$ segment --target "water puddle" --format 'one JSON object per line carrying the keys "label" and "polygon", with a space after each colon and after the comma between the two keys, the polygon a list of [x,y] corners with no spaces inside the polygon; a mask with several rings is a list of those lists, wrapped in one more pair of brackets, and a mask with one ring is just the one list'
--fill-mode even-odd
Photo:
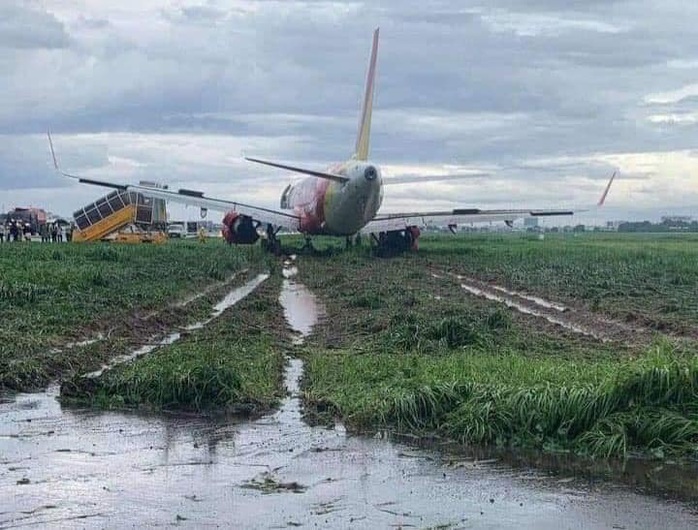
{"label": "water puddle", "polygon": [[508,297],[499,295],[465,283],[461,283],[461,288],[474,295],[480,297],[493,301],[503,303],[508,307],[516,310],[524,314],[542,318],[553,324],[558,325],[570,331],[580,334],[585,335],[604,342],[611,340],[606,337],[589,329],[580,326],[570,321],[564,320],[547,314],[515,301]]}
{"label": "water puddle", "polygon": [[543,298],[514,291],[495,285],[491,285],[492,289],[496,290],[511,296],[515,296],[532,302],[546,309],[553,309],[560,312],[564,312],[569,310],[567,307],[561,304],[549,301]]}
{"label": "water puddle", "polygon": [[295,383],[302,372],[301,361],[293,360],[286,377],[291,394],[277,413],[252,422],[235,423],[226,419],[62,409],[56,400],[57,389],[42,394],[22,394],[0,407],[0,527],[142,527],[180,525],[191,527],[224,526],[243,528],[279,528],[293,526],[329,528],[451,527],[530,529],[584,528],[588,529],[649,528],[695,529],[698,519],[689,506],[638,493],[633,490],[575,476],[552,476],[530,469],[515,469],[496,460],[465,459],[382,439],[347,436],[345,430],[310,427],[302,422]]}
{"label": "water puddle", "polygon": [[[212,312],[208,318],[204,320],[184,327],[185,331],[190,331],[202,328],[217,318],[227,309],[231,307],[246,297],[250,294],[270,276],[267,274],[260,274],[243,285],[232,289],[221,301],[214,305]],[[170,345],[179,340],[182,335],[180,332],[174,332],[161,339],[145,345],[127,354],[115,357],[107,364],[103,365],[99,370],[83,375],[87,378],[96,378],[101,376],[105,372],[121,364],[132,361],[138,358],[151,353],[158,348],[163,346]]]}
{"label": "water puddle", "polygon": [[304,339],[312,330],[313,326],[317,323],[318,319],[325,311],[320,307],[314,294],[309,291],[306,286],[291,279],[298,273],[298,268],[289,264],[289,266],[285,266],[283,270],[284,279],[282,285],[279,301],[284,309],[284,315],[287,322],[294,332],[293,344],[302,344]]}
{"label": "water puddle", "polygon": [[[142,527],[179,525],[192,527],[223,526],[246,528],[275,528],[298,527],[345,528],[434,527],[455,528],[554,529],[571,526],[588,529],[629,528],[696,528],[698,518],[688,506],[571,475],[562,480],[528,468],[517,470],[496,460],[458,459],[431,449],[418,449],[386,439],[348,436],[344,427],[312,427],[302,421],[300,394],[303,361],[290,358],[284,380],[288,394],[278,411],[255,421],[235,422],[231,419],[62,409],[56,399],[57,388],[38,394],[21,394],[0,404],[0,528],[31,526],[63,528],[67,525]],[[313,295],[288,276],[279,297],[291,327],[301,340],[312,330],[313,318],[322,312]]]}

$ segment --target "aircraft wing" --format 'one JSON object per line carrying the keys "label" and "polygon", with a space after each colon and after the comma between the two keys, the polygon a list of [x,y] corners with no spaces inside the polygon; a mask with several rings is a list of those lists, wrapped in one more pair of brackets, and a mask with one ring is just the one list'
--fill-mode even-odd
{"label": "aircraft wing", "polygon": [[521,218],[536,217],[569,216],[603,206],[616,175],[614,171],[597,204],[592,207],[576,209],[513,209],[509,210],[459,209],[448,211],[397,213],[378,215],[360,231],[365,234],[376,233],[394,230],[400,230],[410,226],[418,226],[422,227],[431,224],[442,226],[450,226],[475,222],[487,222],[502,221],[509,223]]}
{"label": "aircraft wing", "polygon": [[477,222],[486,222],[503,221],[509,223],[517,219],[528,217],[539,217],[572,215],[583,210],[492,210],[470,209],[455,209],[450,211],[386,214],[382,216],[378,216],[368,223],[360,232],[365,233],[377,233],[387,231],[404,229],[409,226],[418,226],[423,227],[429,225],[449,226]]}
{"label": "aircraft wing", "polygon": [[277,227],[282,227],[292,230],[298,230],[300,225],[300,218],[295,215],[270,209],[245,204],[229,200],[206,197],[202,191],[183,189],[173,190],[140,185],[110,182],[86,178],[63,172],[59,166],[55,154],[50,134],[49,135],[49,142],[55,170],[63,176],[77,180],[82,183],[126,191],[133,191],[152,198],[165,200],[191,206],[223,212],[234,211],[242,215],[246,215],[264,224],[270,224]]}

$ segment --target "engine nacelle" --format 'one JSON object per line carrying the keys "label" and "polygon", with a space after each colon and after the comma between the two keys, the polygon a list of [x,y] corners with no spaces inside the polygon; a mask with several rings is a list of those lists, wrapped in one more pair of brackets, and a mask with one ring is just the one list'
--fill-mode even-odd
{"label": "engine nacelle", "polygon": [[234,211],[229,211],[224,217],[222,223],[223,223],[222,234],[225,240],[230,244],[255,244],[260,237],[257,231],[257,225],[251,217],[240,214]]}

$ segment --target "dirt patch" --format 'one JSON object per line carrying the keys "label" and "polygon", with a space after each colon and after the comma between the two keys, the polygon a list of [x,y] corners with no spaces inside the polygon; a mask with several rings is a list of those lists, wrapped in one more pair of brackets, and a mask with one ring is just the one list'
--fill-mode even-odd
{"label": "dirt patch", "polygon": [[[660,331],[649,326],[649,322],[638,315],[636,319],[617,320],[589,310],[582,305],[566,303],[547,299],[532,293],[515,291],[499,285],[434,267],[431,271],[435,278],[451,280],[459,284],[465,291],[474,296],[505,304],[508,307],[524,315],[531,316],[531,320],[544,321],[557,327],[604,342],[618,342],[633,347],[641,347],[649,345],[659,336]],[[665,335],[678,340],[698,339],[698,332],[683,334],[670,333],[663,331]]]}

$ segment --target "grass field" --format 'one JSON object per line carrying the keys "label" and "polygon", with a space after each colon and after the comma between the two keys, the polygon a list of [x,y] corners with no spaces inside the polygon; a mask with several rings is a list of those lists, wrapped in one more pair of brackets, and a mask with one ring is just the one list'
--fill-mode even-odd
{"label": "grass field", "polygon": [[[698,364],[695,337],[698,276],[698,247],[694,238],[649,238],[616,235],[549,238],[543,242],[515,236],[426,237],[419,254],[378,261],[361,250],[327,258],[305,258],[299,267],[304,281],[323,296],[328,310],[327,322],[317,329],[314,347],[309,348],[305,389],[308,403],[319,413],[338,415],[356,430],[386,428],[405,433],[436,434],[467,443],[524,446],[607,457],[640,453],[651,456],[678,455],[698,458]],[[654,331],[654,338],[642,342],[604,342],[561,328],[533,316],[516,313],[498,303],[470,296],[449,275],[431,275],[434,270],[464,275],[564,301],[575,311],[595,311],[626,322],[637,313]]]}
{"label": "grass field", "polygon": [[[589,234],[547,237],[544,241],[516,235],[425,236],[420,251],[389,259],[374,258],[366,247],[298,257],[299,278],[325,302],[326,316],[305,345],[293,351],[307,359],[304,393],[308,413],[322,417],[337,416],[358,432],[385,429],[419,435],[436,435],[468,444],[526,447],[604,457],[630,455],[698,458],[698,238],[691,236]],[[280,284],[278,259],[262,255],[260,249],[185,242],[163,246],[55,245],[7,245],[0,248],[3,275],[0,281],[0,385],[10,389],[34,388],[61,379],[65,396],[100,405],[257,413],[271,408],[280,398],[283,355],[290,345],[278,300]],[[206,327],[153,354],[110,371],[94,381],[76,377],[155,334],[164,334],[207,313],[233,272],[272,269],[272,276],[261,289]],[[582,319],[586,325],[619,326],[625,331],[608,341],[467,293],[460,285],[463,277],[564,303],[560,319]],[[219,287],[186,306],[172,306],[172,302],[213,286]],[[99,334],[106,338],[94,344],[68,348],[65,343]],[[317,240],[317,247],[344,244]],[[232,283],[249,278],[241,273]]]}
{"label": "grass field", "polygon": [[280,277],[275,277],[262,284],[253,295],[239,302],[210,324],[189,334],[174,344],[160,348],[153,354],[113,368],[99,378],[89,379],[77,375],[63,385],[61,395],[71,401],[86,402],[102,407],[146,407],[150,409],[169,409],[257,415],[268,410],[277,404],[283,394],[282,377],[285,350],[288,346],[288,334],[278,296]]}
{"label": "grass field", "polygon": [[577,304],[613,317],[646,324],[660,331],[675,331],[695,334],[698,329],[698,234],[639,234],[592,233],[588,234],[547,234],[542,242],[533,235],[469,235],[465,237],[426,237],[420,241],[423,251],[419,257],[425,265],[435,264],[478,277],[486,281],[495,281],[507,287],[526,290]]}
{"label": "grass field", "polygon": [[0,388],[20,390],[43,387],[52,379],[67,372],[85,370],[109,357],[109,351],[103,351],[93,360],[94,348],[65,348],[66,344],[102,335],[114,335],[115,340],[136,333],[141,329],[145,333],[162,319],[180,322],[189,314],[205,312],[213,299],[205,297],[186,307],[173,308],[168,306],[178,299],[201,291],[203,287],[226,281],[231,275],[262,261],[259,249],[234,249],[219,242],[213,241],[205,245],[192,242],[154,246],[147,245],[79,244],[0,244]]}

